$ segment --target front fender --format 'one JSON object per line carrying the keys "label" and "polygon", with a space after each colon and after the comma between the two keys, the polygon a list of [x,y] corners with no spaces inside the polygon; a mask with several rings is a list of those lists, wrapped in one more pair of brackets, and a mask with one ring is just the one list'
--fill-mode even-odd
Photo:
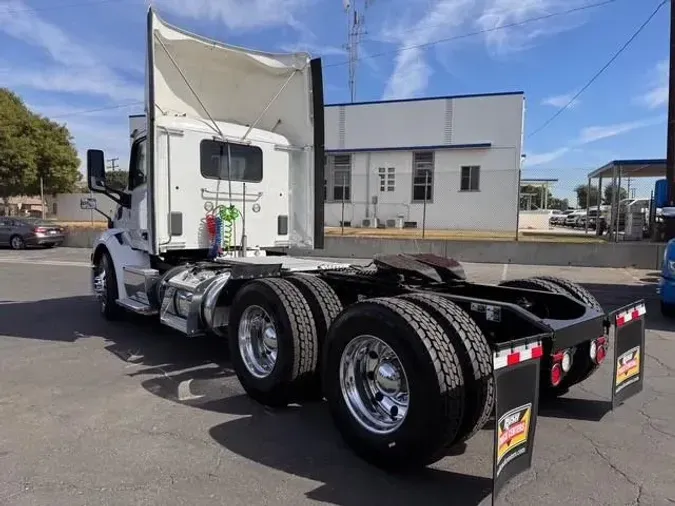
{"label": "front fender", "polygon": [[150,267],[150,255],[145,251],[138,250],[131,247],[131,243],[126,230],[113,228],[105,231],[100,234],[94,242],[93,246],[92,261],[92,272],[100,257],[106,251],[110,254],[114,268],[118,287],[119,298],[123,299],[128,297],[125,287],[124,278],[124,266]]}

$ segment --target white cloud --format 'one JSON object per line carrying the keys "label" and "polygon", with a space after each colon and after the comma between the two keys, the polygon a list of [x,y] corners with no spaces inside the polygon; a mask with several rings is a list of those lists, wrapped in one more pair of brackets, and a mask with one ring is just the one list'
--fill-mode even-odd
{"label": "white cloud", "polygon": [[[100,50],[92,51],[84,43],[80,44],[61,28],[42,19],[36,11],[31,11],[22,0],[0,0],[0,31],[11,37],[43,50],[52,62],[46,65],[38,61],[30,66],[17,67],[16,63],[6,65],[12,70],[0,73],[0,84],[14,88],[24,87],[44,91],[52,91],[74,93],[84,93],[101,96],[115,100],[140,100],[144,97],[142,85],[137,82],[130,82],[115,71],[113,67],[107,65],[107,60]],[[137,62],[132,62],[129,66],[132,70],[137,68]],[[114,58],[119,65],[120,58]]]}
{"label": "white cloud", "polygon": [[522,23],[529,19],[542,17],[574,8],[584,4],[578,0],[487,0],[483,11],[476,21],[477,26],[482,30],[492,30],[485,33],[485,39],[487,46],[495,52],[501,54],[524,49],[531,47],[536,39],[549,36],[576,28],[586,21],[587,16],[581,13],[563,16],[557,16],[533,22],[529,22],[510,28],[495,30],[495,28],[508,26],[517,23]]}
{"label": "white cloud", "polygon": [[630,132],[634,130],[658,124],[664,120],[660,117],[647,119],[600,126],[590,126],[582,129],[576,144],[585,144],[608,138],[613,137]]}
{"label": "white cloud", "polygon": [[455,32],[470,17],[472,0],[436,0],[432,6],[415,22],[411,24],[406,20],[401,20],[397,27],[388,29],[383,32],[383,38],[398,44],[401,50],[397,55],[395,61],[395,68],[386,85],[382,99],[408,98],[416,96],[426,89],[432,70],[425,57],[425,48],[413,47],[426,44]]}
{"label": "white cloud", "polygon": [[[567,145],[551,151],[541,153],[529,154],[525,157],[524,167],[527,168],[548,163],[553,161],[569,153],[576,152],[582,152],[579,147],[601,140],[610,138],[628,133],[635,130],[664,123],[665,118],[662,116],[638,120],[606,125],[598,125],[586,127],[581,129],[577,138]],[[588,155],[594,152],[584,149],[583,152]]]}
{"label": "white cloud", "polygon": [[569,92],[568,94],[564,94],[548,97],[542,100],[542,105],[546,105],[555,107],[560,108],[567,106],[568,108],[572,108],[576,107],[580,104],[580,100],[576,99],[572,101],[574,94]]}
{"label": "white cloud", "polygon": [[301,28],[297,16],[310,7],[316,0],[161,0],[156,1],[160,10],[164,8],[181,17],[219,21],[232,30],[250,30],[282,26]]}
{"label": "white cloud", "polygon": [[570,147],[563,147],[558,149],[547,152],[536,154],[527,155],[524,162],[524,167],[528,168],[533,166],[542,165],[553,161],[561,157],[570,152]]}
{"label": "white cloud", "polygon": [[669,63],[666,59],[657,64],[654,72],[655,76],[652,81],[652,86],[650,90],[637,98],[637,101],[650,109],[655,109],[663,106],[667,106],[668,102],[668,90],[669,68]]}

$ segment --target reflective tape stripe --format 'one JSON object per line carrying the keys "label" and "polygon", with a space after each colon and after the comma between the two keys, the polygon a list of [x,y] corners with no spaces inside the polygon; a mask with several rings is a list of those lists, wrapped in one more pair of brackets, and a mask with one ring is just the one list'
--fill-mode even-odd
{"label": "reflective tape stripe", "polygon": [[619,314],[616,317],[616,325],[619,327],[623,326],[632,321],[639,319],[646,314],[646,306],[643,304],[641,304]]}
{"label": "reflective tape stripe", "polygon": [[500,351],[494,354],[493,360],[494,364],[494,369],[500,369],[504,367],[513,366],[528,360],[540,358],[543,354],[543,349],[541,341],[539,341],[530,345],[524,345],[509,349]]}

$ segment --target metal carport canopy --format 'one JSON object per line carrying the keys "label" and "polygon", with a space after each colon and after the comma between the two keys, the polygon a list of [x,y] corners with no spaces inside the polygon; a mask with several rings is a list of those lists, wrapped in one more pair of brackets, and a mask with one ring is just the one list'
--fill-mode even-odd
{"label": "metal carport canopy", "polygon": [[619,170],[621,177],[631,177],[635,178],[644,177],[664,177],[666,172],[666,159],[636,159],[634,160],[614,160],[588,174],[588,179],[605,178],[611,178],[616,175]]}

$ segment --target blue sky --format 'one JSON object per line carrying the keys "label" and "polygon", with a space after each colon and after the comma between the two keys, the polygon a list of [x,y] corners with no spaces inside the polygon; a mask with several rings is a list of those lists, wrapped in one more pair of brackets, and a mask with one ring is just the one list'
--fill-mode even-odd
{"label": "blue sky", "polygon": [[[517,22],[598,2],[594,0],[370,0],[358,74],[357,101],[503,91],[524,90],[527,102],[524,176],[559,178],[555,193],[567,197],[588,171],[616,158],[662,158],[666,152],[668,5],[664,6],[648,27],[605,73],[550,125],[533,136],[529,136],[575,93],[636,30],[661,0],[618,0],[607,5],[541,21],[435,44],[439,40]],[[68,124],[81,154],[90,146],[105,149],[108,157],[118,156],[123,167],[128,156],[127,115],[142,112],[145,14],[149,2],[141,0],[0,0],[0,84],[18,92],[32,108]],[[348,74],[344,49],[347,22],[341,0],[157,0],[153,3],[167,21],[216,39],[265,50],[305,50],[324,57],[325,96],[328,103],[349,101]],[[638,193],[649,195],[650,185],[642,184]],[[82,115],[85,110],[123,106]],[[423,44],[431,44],[425,48],[401,50]],[[364,0],[351,0],[362,7]]]}

